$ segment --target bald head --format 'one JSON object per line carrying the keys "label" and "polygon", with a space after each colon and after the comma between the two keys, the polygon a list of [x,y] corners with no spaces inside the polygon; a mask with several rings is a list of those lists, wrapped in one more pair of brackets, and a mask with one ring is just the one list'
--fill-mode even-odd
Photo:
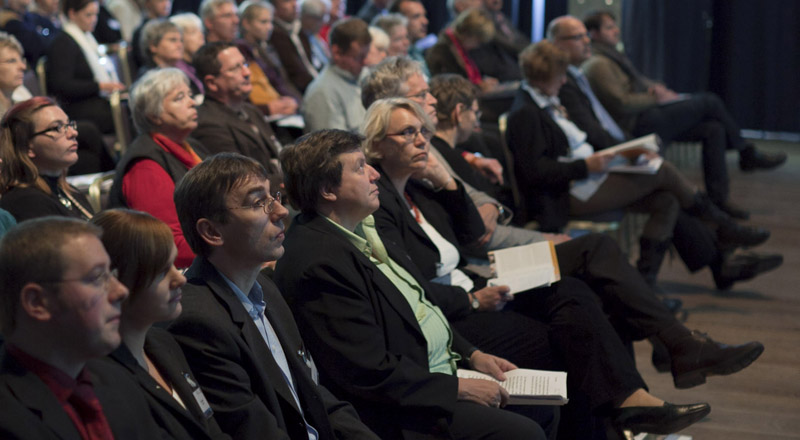
{"label": "bald head", "polygon": [[578,66],[588,59],[591,55],[590,39],[587,34],[587,31],[582,21],[572,16],[561,16],[552,20],[548,26],[547,31],[547,37],[554,45],[568,53],[570,65]]}

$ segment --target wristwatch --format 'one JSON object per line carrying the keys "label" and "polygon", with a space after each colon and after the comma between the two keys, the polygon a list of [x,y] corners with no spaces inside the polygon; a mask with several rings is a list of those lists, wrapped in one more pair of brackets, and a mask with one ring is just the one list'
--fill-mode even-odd
{"label": "wristwatch", "polygon": [[476,296],[472,293],[470,291],[469,296],[471,300],[471,303],[470,303],[473,310],[477,311],[480,307],[480,303]]}

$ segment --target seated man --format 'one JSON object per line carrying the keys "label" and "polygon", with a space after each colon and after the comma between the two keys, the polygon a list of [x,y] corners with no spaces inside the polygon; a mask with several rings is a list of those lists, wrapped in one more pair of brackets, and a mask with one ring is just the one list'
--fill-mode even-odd
{"label": "seated man", "polygon": [[269,0],[274,7],[274,28],[268,43],[273,47],[293,84],[302,94],[306,90],[311,81],[319,75],[320,71],[313,64],[311,60],[311,44],[306,33],[301,31],[301,24],[298,18],[297,0]]}
{"label": "seated man", "polygon": [[236,37],[238,29],[239,19],[237,14],[236,3],[231,0],[205,0],[200,6],[199,12],[203,21],[203,26],[205,30],[205,42],[224,42],[229,43],[233,42]]}
{"label": "seated man", "polygon": [[0,313],[5,344],[0,351],[0,438],[39,439],[49,438],[144,439],[162,438],[150,416],[148,407],[137,385],[116,367],[89,361],[107,355],[121,344],[119,329],[121,304],[129,293],[110,270],[110,260],[100,240],[101,229],[76,219],[45,217],[23,223],[8,231],[0,244],[0,283],[3,287],[0,297]]}
{"label": "seated man", "polygon": [[231,43],[216,42],[204,45],[194,54],[193,63],[198,77],[203,81],[205,89],[205,97],[202,105],[198,107],[198,126],[191,135],[205,146],[210,154],[226,151],[239,153],[257,160],[273,175],[279,175],[278,153],[281,147],[272,130],[260,111],[246,100],[252,88],[249,68],[242,53]]}
{"label": "seated man", "polygon": [[357,18],[347,18],[334,24],[330,32],[331,62],[309,86],[304,95],[304,115],[307,131],[329,128],[341,129],[355,131],[364,118],[365,110],[360,103],[360,88],[357,82],[364,66],[364,61],[369,50],[371,41],[367,23]]}
{"label": "seated man", "polygon": [[262,267],[283,255],[283,220],[289,212],[280,204],[280,192],[272,196],[266,170],[257,162],[237,154],[218,154],[199,164],[187,173],[176,188],[175,201],[180,221],[187,241],[198,256],[186,274],[188,282],[183,289],[182,314],[169,328],[182,348],[222,430],[237,439],[378,439],[363,423],[350,405],[337,399],[318,383],[316,367],[300,336],[291,314],[275,285],[260,273]]}
{"label": "seated man", "polygon": [[592,42],[591,56],[583,67],[592,89],[603,105],[624,130],[629,130],[635,137],[655,132],[667,143],[676,140],[699,140],[703,142],[703,168],[707,191],[712,201],[732,215],[744,216],[728,204],[728,177],[724,154],[725,150],[732,149],[738,151],[740,168],[745,171],[775,168],[786,161],[786,153],[770,154],[758,151],[752,144],[742,139],[739,127],[718,96],[710,93],[679,95],[665,86],[642,75],[624,54],[615,50],[620,38],[620,33],[612,13],[600,11],[589,15],[584,21]]}

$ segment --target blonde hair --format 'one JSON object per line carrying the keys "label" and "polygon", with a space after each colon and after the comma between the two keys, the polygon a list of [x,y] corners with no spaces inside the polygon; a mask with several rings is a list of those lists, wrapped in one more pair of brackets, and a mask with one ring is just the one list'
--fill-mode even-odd
{"label": "blonde hair", "polygon": [[383,158],[374,147],[386,137],[388,128],[391,122],[391,118],[394,111],[400,109],[404,109],[410,112],[422,122],[423,126],[432,133],[435,132],[435,125],[431,119],[417,103],[407,98],[388,98],[375,101],[368,109],[362,126],[361,131],[365,138],[362,145],[366,156],[370,161],[376,162]]}
{"label": "blonde hair", "polygon": [[453,22],[452,27],[454,32],[459,39],[473,37],[482,43],[486,43],[493,39],[495,34],[495,26],[490,16],[481,8],[470,8],[459,14]]}

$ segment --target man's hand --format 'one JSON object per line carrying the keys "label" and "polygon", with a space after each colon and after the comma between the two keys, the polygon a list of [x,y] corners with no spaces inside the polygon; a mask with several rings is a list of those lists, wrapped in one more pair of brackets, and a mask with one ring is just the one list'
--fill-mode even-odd
{"label": "man's hand", "polygon": [[556,245],[571,240],[571,238],[569,235],[561,233],[557,234],[551,233],[544,233],[541,235],[543,235],[545,239],[551,241]]}
{"label": "man's hand", "polygon": [[588,172],[600,172],[605,170],[613,157],[613,155],[607,154],[601,152],[599,153],[595,153],[585,159],[586,164]]}
{"label": "man's hand", "polygon": [[484,406],[495,407],[505,406],[509,398],[508,392],[498,384],[489,380],[458,378],[458,400],[462,400],[471,401]]}
{"label": "man's hand", "polygon": [[655,96],[658,102],[661,103],[669,102],[678,99],[679,95],[675,92],[664,85],[659,83],[649,88],[649,93]]}
{"label": "man's hand", "polygon": [[498,79],[491,77],[487,77],[485,75],[479,85],[482,92],[492,92],[498,87],[499,83]]}
{"label": "man's hand", "polygon": [[478,239],[478,245],[482,246],[489,242],[498,224],[499,212],[497,206],[491,203],[487,203],[477,207],[484,224],[486,232],[482,237]]}
{"label": "man's hand", "polygon": [[503,174],[503,167],[497,159],[476,156],[470,163],[473,167],[493,183],[502,185],[504,183]]}
{"label": "man's hand", "polygon": [[500,381],[507,380],[504,372],[513,370],[518,368],[516,365],[502,358],[476,350],[471,356],[469,360],[470,364],[473,369],[487,374]]}
{"label": "man's hand", "polygon": [[292,115],[297,111],[298,107],[298,103],[292,98],[288,96],[284,96],[267,103],[270,115]]}
{"label": "man's hand", "polygon": [[505,304],[505,303],[514,299],[513,295],[509,294],[510,288],[507,286],[488,286],[472,293],[478,301],[480,303],[479,310],[486,311],[495,311],[502,308]]}
{"label": "man's hand", "polygon": [[115,91],[121,91],[125,89],[125,85],[121,83],[117,82],[99,82],[98,85],[100,91],[109,94],[113,93]]}

